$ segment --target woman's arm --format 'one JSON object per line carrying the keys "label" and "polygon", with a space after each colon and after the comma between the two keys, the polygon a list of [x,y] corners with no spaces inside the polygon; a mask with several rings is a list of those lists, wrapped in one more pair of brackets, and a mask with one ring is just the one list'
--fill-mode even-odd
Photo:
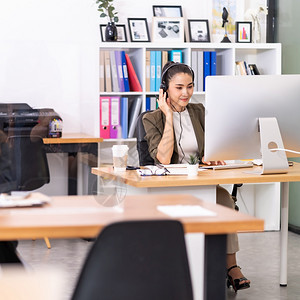
{"label": "woman's arm", "polygon": [[173,120],[173,113],[166,115],[166,120],[162,138],[157,148],[157,154],[156,156],[160,163],[165,164],[170,164],[174,149],[174,141]]}
{"label": "woman's arm", "polygon": [[166,119],[165,125],[162,138],[157,148],[157,159],[163,164],[170,164],[174,149],[174,140],[173,117],[173,112],[170,106],[170,100],[171,99],[167,98],[167,93],[162,90],[164,89],[160,89],[159,92],[159,96],[158,103],[159,107],[165,115]]}

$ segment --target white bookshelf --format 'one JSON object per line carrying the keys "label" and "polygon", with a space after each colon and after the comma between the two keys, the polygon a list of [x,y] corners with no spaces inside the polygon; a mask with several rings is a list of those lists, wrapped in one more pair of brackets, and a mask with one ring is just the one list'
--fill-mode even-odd
{"label": "white bookshelf", "polygon": [[[277,43],[271,44],[257,44],[251,43],[247,44],[237,43],[172,43],[165,44],[159,43],[143,43],[118,42],[114,43],[101,43],[99,50],[123,50],[129,54],[131,60],[141,84],[143,91],[141,92],[108,92],[101,92],[100,95],[114,95],[137,97],[142,97],[143,102],[142,109],[144,112],[145,108],[146,96],[156,95],[156,92],[150,92],[145,90],[146,82],[146,50],[168,50],[178,49],[183,51],[183,62],[191,66],[191,52],[199,50],[208,51],[216,51],[217,55],[217,75],[235,75],[235,61],[245,61],[249,64],[256,64],[262,75],[275,74],[281,74],[281,44]],[[205,92],[194,91],[193,101],[200,101],[204,102],[205,96]]]}
{"label": "white bookshelf", "polygon": [[[142,92],[121,92],[117,93],[113,92],[107,93],[102,91],[99,95],[114,95],[134,97],[142,97],[143,102],[142,111],[145,110],[146,97],[155,95],[158,93],[146,91],[146,50],[167,50],[180,49],[183,53],[183,62],[191,66],[191,55],[192,51],[216,51],[217,55],[217,75],[235,75],[235,61],[245,61],[249,64],[256,64],[261,74],[264,75],[281,74],[281,44],[277,43],[271,44],[263,44],[222,43],[170,43],[166,44],[156,43],[125,43],[101,43],[99,50],[124,50],[129,55],[142,87]],[[279,230],[280,194],[280,183],[271,183],[267,184],[254,184],[243,185],[239,190],[238,198],[240,210],[244,212],[265,219],[265,230]],[[112,145],[116,143],[126,143],[129,147],[129,162],[134,165],[138,165],[138,157],[136,149],[136,139],[131,139],[125,140],[120,139],[116,140],[107,140],[101,144],[100,158],[102,156],[101,162],[106,163],[112,163],[109,159]],[[194,91],[192,102],[202,102],[205,106],[205,92],[198,91]],[[225,186],[231,192],[232,186]]]}

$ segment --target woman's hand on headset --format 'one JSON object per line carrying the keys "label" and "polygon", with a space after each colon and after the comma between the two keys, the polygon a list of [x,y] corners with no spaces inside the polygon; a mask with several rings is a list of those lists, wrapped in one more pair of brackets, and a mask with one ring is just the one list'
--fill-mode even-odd
{"label": "woman's hand on headset", "polygon": [[159,98],[157,99],[158,105],[159,107],[166,116],[169,115],[173,115],[173,111],[172,111],[170,103],[170,99],[168,97],[167,99],[167,94],[163,89],[159,89]]}

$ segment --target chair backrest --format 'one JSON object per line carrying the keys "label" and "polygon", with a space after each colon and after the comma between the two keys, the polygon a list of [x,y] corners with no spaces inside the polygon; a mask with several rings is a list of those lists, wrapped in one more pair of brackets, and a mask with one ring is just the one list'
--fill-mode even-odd
{"label": "chair backrest", "polygon": [[14,190],[19,191],[29,191],[37,189],[45,184],[50,182],[50,179],[48,163],[45,151],[43,147],[43,141],[41,137],[37,136],[25,136],[10,136],[8,139],[8,144],[10,152],[10,157],[11,161],[13,182],[15,182]]}
{"label": "chair backrest", "polygon": [[154,161],[152,157],[150,156],[148,148],[148,144],[145,138],[146,133],[144,127],[144,126],[142,121],[143,115],[151,111],[147,111],[140,114],[137,120],[137,132],[136,130],[137,136],[137,149],[139,157],[139,162],[140,166],[150,165],[154,165]]}
{"label": "chair backrest", "polygon": [[134,221],[120,222],[109,225],[101,232],[91,249],[82,270],[73,295],[72,300],[92,300],[96,299],[115,300],[164,300],[168,299],[177,300],[186,300],[193,299],[191,280],[185,243],[183,227],[179,221],[171,220],[150,220],[146,221]]}

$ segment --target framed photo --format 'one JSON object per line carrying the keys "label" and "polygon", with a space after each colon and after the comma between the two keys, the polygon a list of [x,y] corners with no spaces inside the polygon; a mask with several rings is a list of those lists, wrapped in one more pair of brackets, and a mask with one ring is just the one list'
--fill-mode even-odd
{"label": "framed photo", "polygon": [[189,36],[190,42],[210,42],[210,35],[209,31],[208,20],[194,20],[189,19],[188,22]]}
{"label": "framed photo", "polygon": [[152,26],[152,38],[153,42],[168,42],[172,41],[179,42],[184,42],[184,19],[181,17],[177,18],[165,17],[153,17]]}
{"label": "framed photo", "polygon": [[149,32],[148,28],[147,19],[145,18],[128,18],[129,31],[130,33],[131,42],[150,42]]}
{"label": "framed photo", "polygon": [[[127,40],[126,29],[125,24],[116,24],[117,30],[117,42],[127,42]],[[107,25],[103,24],[100,24],[100,28],[101,38],[102,42],[105,42],[105,29]]]}
{"label": "framed photo", "polygon": [[243,43],[251,43],[252,41],[252,22],[236,22],[236,42]]}
{"label": "framed photo", "polygon": [[177,6],[159,5],[153,5],[153,16],[156,17],[183,17],[182,11],[182,7],[181,6]]}

